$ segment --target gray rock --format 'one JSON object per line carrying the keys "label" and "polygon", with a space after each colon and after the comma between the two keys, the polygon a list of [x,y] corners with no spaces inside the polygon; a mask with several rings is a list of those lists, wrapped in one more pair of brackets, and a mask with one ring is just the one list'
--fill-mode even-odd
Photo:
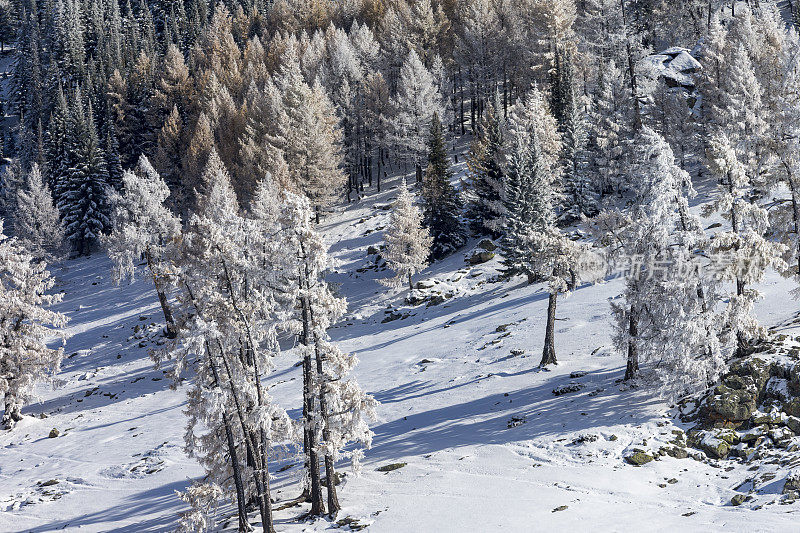
{"label": "gray rock", "polygon": [[498,247],[497,246],[492,240],[488,239],[484,239],[479,242],[477,246],[482,249],[491,252],[495,251]]}
{"label": "gray rock", "polygon": [[475,251],[472,256],[467,259],[467,262],[472,265],[481,264],[489,261],[495,257],[494,253],[487,251]]}

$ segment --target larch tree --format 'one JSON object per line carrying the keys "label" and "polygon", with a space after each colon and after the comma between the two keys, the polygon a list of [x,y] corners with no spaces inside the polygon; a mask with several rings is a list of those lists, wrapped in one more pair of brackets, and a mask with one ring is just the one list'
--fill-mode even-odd
{"label": "larch tree", "polygon": [[716,309],[717,284],[713,277],[703,275],[705,271],[697,252],[708,245],[698,218],[689,213],[688,196],[694,193],[689,175],[677,166],[672,150],[660,135],[648,127],[643,127],[635,139],[631,163],[627,173],[636,193],[627,211],[607,210],[600,215],[598,222],[613,258],[622,259],[627,274],[623,303],[612,303],[615,330],[614,343],[620,351],[627,354],[625,381],[639,377],[641,364],[648,364],[666,396],[674,399],[682,394],[699,390],[715,379],[724,368],[724,357],[720,340],[722,321]]}
{"label": "larch tree", "polygon": [[381,281],[390,286],[400,286],[407,281],[409,290],[413,290],[412,276],[421,270],[425,268],[433,240],[430,235],[428,229],[422,225],[422,213],[414,204],[404,178],[400,186],[398,196],[392,207],[391,218],[385,234],[386,249],[383,256],[391,269],[396,273],[395,277]]}
{"label": "larch tree", "polygon": [[50,378],[58,372],[63,355],[63,348],[50,348],[47,344],[53,333],[53,328],[61,328],[67,324],[67,317],[48,308],[62,301],[62,295],[49,293],[55,283],[44,262],[35,260],[14,238],[9,239],[3,233],[0,219],[0,369],[0,391],[4,396],[5,410],[2,419],[2,425],[9,429],[22,418],[21,408],[33,398],[35,385]]}
{"label": "larch tree", "polygon": [[349,374],[357,363],[357,357],[344,353],[331,341],[327,331],[346,311],[346,299],[336,297],[323,277],[331,262],[321,237],[311,226],[312,210],[307,198],[286,191],[283,195],[281,218],[282,229],[281,248],[287,253],[284,268],[287,275],[286,282],[296,290],[297,298],[293,306],[294,314],[287,323],[287,328],[296,332],[300,341],[299,351],[303,367],[303,432],[306,478],[311,504],[311,515],[325,514],[325,504],[321,488],[319,457],[323,455],[327,481],[328,513],[334,517],[340,508],[335,481],[335,461],[342,455],[349,455],[357,468],[361,452],[359,448],[345,453],[344,446],[351,441],[367,447],[371,446],[372,434],[367,422],[374,418],[377,403],[371,395],[367,394]]}
{"label": "larch tree", "polygon": [[425,67],[416,52],[412,50],[408,55],[401,68],[397,92],[393,100],[395,111],[391,124],[393,141],[405,158],[414,164],[417,182],[421,182],[426,149],[426,130],[434,115],[443,116],[444,112],[441,95],[436,86],[432,75]]}
{"label": "larch tree", "polygon": [[14,218],[14,228],[16,235],[29,252],[37,259],[50,259],[57,255],[62,246],[64,239],[64,231],[60,221],[59,213],[54,204],[52,194],[49,187],[44,182],[38,164],[34,163],[26,178],[25,187],[17,190],[16,210]]}
{"label": "larch tree", "polygon": [[256,500],[264,530],[273,531],[268,465],[274,444],[294,437],[294,431],[286,412],[273,402],[262,382],[273,366],[272,360],[279,350],[275,329],[279,325],[270,281],[273,277],[271,257],[276,247],[256,242],[270,236],[257,234],[259,218],[242,218],[227,170],[213,150],[204,174],[204,186],[198,197],[198,209],[191,216],[185,236],[181,273],[181,301],[187,306],[187,319],[182,325],[173,350],[166,356],[176,358],[174,377],[179,380],[182,370],[193,360],[197,377],[188,393],[186,448],[191,455],[197,457],[207,472],[206,480],[185,496],[194,508],[184,516],[185,527],[203,517],[209,498],[226,497],[237,504],[240,531],[248,531],[247,503]]}
{"label": "larch tree", "polygon": [[290,184],[309,198],[314,206],[318,222],[321,210],[329,205],[342,191],[346,176],[343,170],[342,135],[334,109],[322,86],[317,82],[311,88],[303,79],[299,64],[294,56],[289,54],[276,77],[277,89],[282,93],[282,101],[276,122],[276,132],[269,141],[282,153],[289,170]]}
{"label": "larch tree", "polygon": [[156,290],[166,323],[166,332],[169,339],[177,335],[177,327],[169,297],[169,289],[176,282],[177,266],[177,246],[181,236],[181,221],[164,205],[171,192],[167,186],[145,156],[140,156],[136,172],[126,170],[123,174],[123,192],[113,192],[110,199],[112,206],[111,233],[103,238],[109,256],[114,264],[114,279],[118,282],[127,278],[134,279],[138,262],[144,257]]}

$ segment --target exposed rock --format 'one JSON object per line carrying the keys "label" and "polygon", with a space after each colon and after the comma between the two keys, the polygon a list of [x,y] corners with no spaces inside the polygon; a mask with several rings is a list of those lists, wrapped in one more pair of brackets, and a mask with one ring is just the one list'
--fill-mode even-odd
{"label": "exposed rock", "polygon": [[432,288],[435,286],[435,282],[432,280],[421,280],[416,283],[415,287],[418,289],[427,289]]}
{"label": "exposed rock", "polygon": [[796,434],[800,436],[800,418],[793,416],[787,416],[785,423],[788,428]]}
{"label": "exposed rock", "polygon": [[800,491],[800,470],[794,470],[787,475],[782,492],[782,493],[786,494],[790,492],[796,491]]}
{"label": "exposed rock", "polygon": [[50,432],[48,436],[50,438],[55,438],[59,436],[60,434],[59,430],[57,428],[53,428]]}
{"label": "exposed rock", "polygon": [[561,395],[580,391],[586,386],[581,383],[575,383],[573,382],[566,385],[564,385],[554,388],[552,392],[555,396],[561,396]]}
{"label": "exposed rock", "polygon": [[636,451],[633,453],[625,457],[625,460],[629,463],[636,466],[641,466],[654,460],[653,456],[643,451]]}
{"label": "exposed rock", "polygon": [[488,239],[483,239],[478,243],[477,247],[483,250],[485,250],[491,252],[495,251],[497,248],[497,246],[492,240]]}
{"label": "exposed rock", "polygon": [[487,251],[475,251],[467,260],[468,263],[473,265],[480,264],[487,262],[494,258],[495,254],[491,252]]}
{"label": "exposed rock", "polygon": [[746,389],[735,389],[723,384],[716,387],[712,395],[707,401],[708,417],[711,421],[726,421],[738,424],[748,420],[757,407],[755,391],[751,391]]}
{"label": "exposed rock", "polygon": [[408,464],[403,462],[404,463],[394,463],[382,466],[376,469],[379,472],[390,472],[404,467]]}
{"label": "exposed rock", "polygon": [[379,254],[379,249],[374,246],[369,246],[367,250],[367,255],[375,255]]}
{"label": "exposed rock", "polygon": [[732,497],[730,502],[732,506],[738,506],[742,504],[746,501],[746,495],[742,494],[738,494]]}
{"label": "exposed rock", "polygon": [[557,512],[562,511],[568,509],[568,506],[566,505],[562,505],[553,509],[552,512]]}

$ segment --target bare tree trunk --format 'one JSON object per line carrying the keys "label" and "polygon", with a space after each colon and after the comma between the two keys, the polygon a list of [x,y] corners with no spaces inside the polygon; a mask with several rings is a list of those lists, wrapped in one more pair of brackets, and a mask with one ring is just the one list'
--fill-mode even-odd
{"label": "bare tree trunk", "polygon": [[2,424],[4,428],[10,429],[14,424],[22,419],[21,411],[18,403],[13,395],[6,393],[5,398],[5,411],[2,420]]}
{"label": "bare tree trunk", "polygon": [[557,292],[550,292],[549,296],[548,305],[547,320],[543,352],[542,358],[539,366],[543,367],[550,364],[557,364],[557,360],[554,345],[554,327],[556,314],[557,296]]}
{"label": "bare tree trunk", "polygon": [[[324,503],[322,499],[320,478],[319,461],[317,450],[316,434],[312,419],[314,411],[314,389],[312,375],[311,352],[307,349],[303,358],[304,435],[304,441],[310,487],[311,507],[310,516],[319,516],[325,513]],[[311,306],[308,297],[301,298],[302,330],[302,344],[308,348],[312,347],[313,341]],[[303,266],[304,270],[300,272],[300,278],[303,286],[308,290],[309,284],[307,264]],[[301,251],[305,261],[305,253],[301,245]]]}
{"label": "bare tree trunk", "polygon": [[632,307],[629,313],[629,334],[627,364],[624,380],[628,381],[636,377],[639,370],[638,351],[636,343],[636,340],[638,336],[638,314]]}
{"label": "bare tree trunk", "polygon": [[408,275],[409,289],[413,291],[413,285],[411,273],[409,271]]}
{"label": "bare tree trunk", "polygon": [[798,199],[798,191],[792,174],[790,174],[787,181],[789,185],[792,197],[792,207],[794,231],[798,239],[797,262],[797,274],[800,275],[800,199]]}
{"label": "bare tree trunk", "polygon": [[[227,412],[223,411],[222,416],[233,474],[235,487],[237,495],[238,520],[239,524],[238,529],[241,532],[247,532],[252,531],[252,528],[247,520],[247,516],[244,487],[233,434]],[[206,347],[216,387],[222,389],[217,366],[214,357],[206,341]]]}
{"label": "bare tree trunk", "polygon": [[174,338],[177,334],[177,329],[171,309],[164,289],[160,281],[160,277],[157,273],[149,248],[145,249],[145,256],[154,284],[166,323],[166,334],[168,338]]}

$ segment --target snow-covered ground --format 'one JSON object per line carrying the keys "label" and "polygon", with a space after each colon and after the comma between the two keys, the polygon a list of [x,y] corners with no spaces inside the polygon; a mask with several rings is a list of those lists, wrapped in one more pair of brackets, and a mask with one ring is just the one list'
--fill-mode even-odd
{"label": "snow-covered ground", "polygon": [[[342,209],[322,223],[325,234],[339,265],[329,278],[349,300],[349,314],[331,333],[344,349],[358,353],[357,380],[381,402],[372,450],[367,451],[360,478],[348,473],[340,488],[341,518],[351,517],[370,531],[532,531],[589,528],[599,531],[797,531],[798,505],[766,505],[758,511],[728,504],[749,466],[720,462],[721,468],[694,460],[665,457],[641,467],[626,464],[622,456],[645,439],[670,439],[674,421],[652,390],[625,390],[619,383],[625,361],[610,349],[609,301],[621,292],[621,280],[582,286],[559,305],[556,344],[559,365],[550,371],[539,371],[547,296],[542,284],[528,286],[523,280],[497,281],[497,258],[476,266],[467,265],[463,257],[475,244],[418,275],[432,287],[419,293],[452,295],[437,305],[406,305],[407,290],[388,290],[375,280],[390,273],[377,268],[368,247],[380,245],[388,212],[381,208],[392,201],[394,180],[384,192]],[[12,431],[0,433],[0,531],[168,531],[185,505],[174,494],[202,474],[201,467],[182,453],[185,390],[172,390],[162,370],[154,369],[147,351],[159,348],[161,319],[157,300],[148,280],[113,286],[108,259],[99,254],[52,267],[65,300],[58,308],[71,318],[60,387],[41,389],[42,401],[24,409],[29,416]],[[759,287],[766,295],[756,310],[766,326],[793,319],[799,305],[787,295],[793,284],[773,274]],[[272,395],[298,417],[302,379],[295,356],[288,349],[270,380]],[[276,507],[298,496],[299,461],[290,455],[276,464]],[[278,531],[314,531],[339,527],[331,521],[296,522],[304,508],[295,506],[277,511]],[[579,391],[555,396],[553,389],[575,382]],[[406,465],[384,473],[375,469],[394,462]],[[220,517],[230,516],[231,508],[221,507]]]}

